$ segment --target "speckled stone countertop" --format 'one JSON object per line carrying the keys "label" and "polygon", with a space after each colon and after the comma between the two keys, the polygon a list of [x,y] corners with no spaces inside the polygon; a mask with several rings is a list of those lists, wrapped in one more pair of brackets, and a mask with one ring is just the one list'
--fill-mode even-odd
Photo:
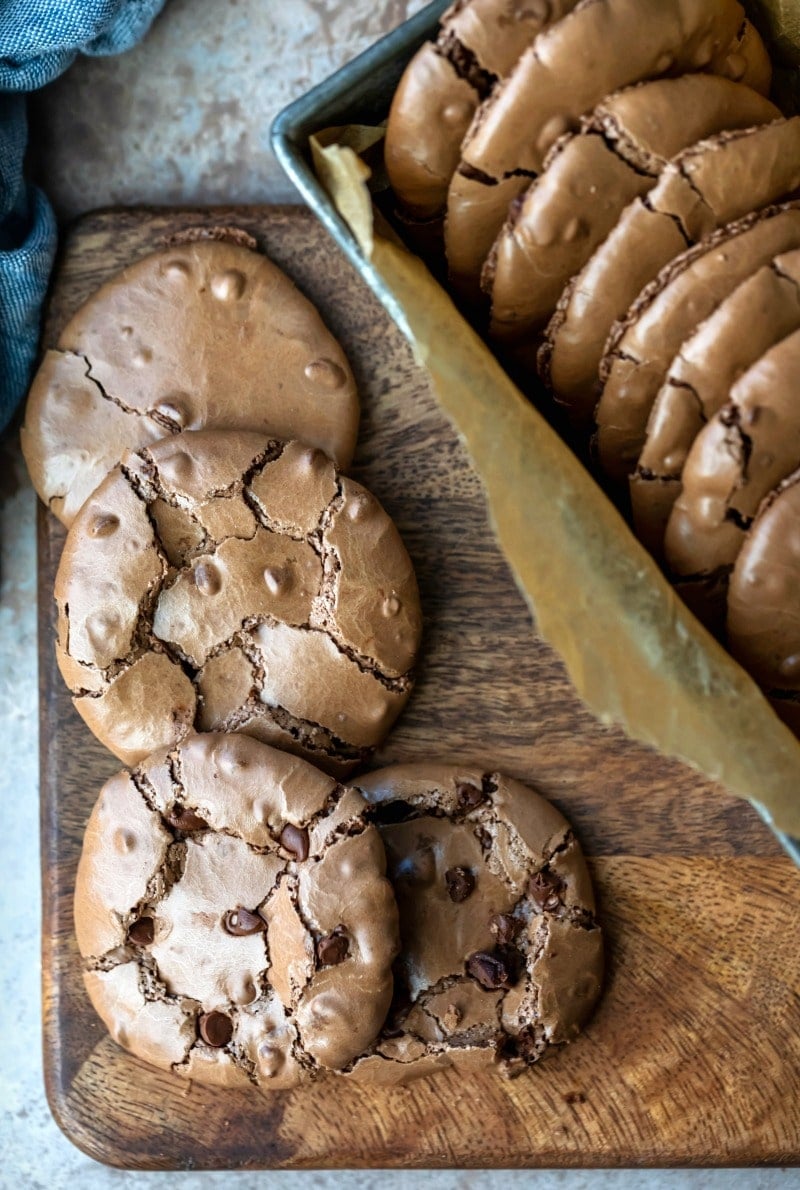
{"label": "speckled stone countertop", "polygon": [[[327,3],[323,0],[170,0],[144,44],[121,58],[80,60],[69,73],[34,98],[31,105],[31,163],[63,222],[105,204],[279,202],[296,197],[269,149],[269,126],[283,106],[423,6],[419,0],[352,0]],[[254,1187],[277,1181],[284,1187],[342,1187],[353,1190],[389,1185],[431,1188],[530,1187],[552,1190],[606,1190],[611,1187],[729,1187],[733,1190],[766,1190],[800,1184],[796,1171],[444,1173],[150,1174],[125,1174],[96,1165],[64,1139],[49,1114],[43,1091],[40,1052],[40,1010],[37,701],[35,602],[35,505],[13,430],[0,443],[0,738],[4,824],[0,839],[3,891],[1,980],[4,1015],[3,1059],[0,1063],[0,1186],[23,1190],[106,1187],[139,1180],[149,1188]]]}

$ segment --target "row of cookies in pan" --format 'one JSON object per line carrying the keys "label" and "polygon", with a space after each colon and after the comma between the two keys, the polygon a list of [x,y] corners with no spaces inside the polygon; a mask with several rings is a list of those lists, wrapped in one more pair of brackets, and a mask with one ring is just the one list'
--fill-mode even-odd
{"label": "row of cookies in pan", "polygon": [[449,1067],[516,1074],[573,1039],[598,999],[602,972],[602,942],[586,863],[567,823],[551,804],[524,786],[501,775],[447,766],[410,765],[374,772],[346,788],[299,759],[240,734],[194,735],[107,782],[90,817],[76,881],[75,922],[87,993],[114,1039],[143,1060],[189,1079],[221,1086],[282,1090],[333,1072],[362,1083],[393,1084]]}
{"label": "row of cookies in pan", "polygon": [[[584,0],[580,3],[532,3],[521,12],[506,0],[471,0],[456,4],[444,15],[437,44],[423,47],[409,65],[394,97],[386,130],[386,166],[394,192],[407,215],[421,220],[444,219],[444,237],[451,286],[466,300],[477,299],[482,271],[511,209],[517,211],[530,187],[552,164],[554,148],[564,136],[581,131],[581,121],[612,94],[634,84],[696,72],[731,79],[765,95],[772,72],[762,43],[737,0]],[[684,115],[699,122],[695,138],[729,127],[739,127],[735,100],[710,98],[712,111],[705,126],[697,110],[701,89],[686,101]],[[692,141],[680,139],[680,112],[673,121],[670,100],[665,94],[662,113],[675,130],[664,150],[668,155]],[[774,108],[755,106],[746,121],[754,124],[778,114]],[[732,104],[731,123],[725,120],[725,104]],[[661,150],[653,143],[651,168]],[[639,126],[646,137],[647,113]],[[632,164],[639,165],[635,143]]]}
{"label": "row of cookies in pan", "polygon": [[598,455],[614,485],[627,485],[635,531],[675,584],[684,599],[768,693],[781,717],[796,730],[800,727],[800,628],[793,605],[799,554],[792,522],[800,457],[800,430],[796,394],[800,381],[800,202],[790,202],[739,220],[674,260],[642,294],[627,318],[617,326],[602,366],[607,382],[596,414]]}
{"label": "row of cookies in pan", "polygon": [[[69,526],[56,581],[59,665],[79,712],[98,738],[134,769],[107,783],[89,820],[76,887],[75,919],[87,993],[114,1038],[144,1060],[210,1084],[284,1088],[332,1069],[365,1081],[394,1082],[455,1063],[517,1071],[575,1035],[598,995],[603,957],[588,874],[567,824],[545,800],[506,778],[431,768],[365,778],[363,794],[336,782],[369,756],[408,699],[422,623],[414,570],[395,527],[372,495],[341,472],[314,440],[350,461],[359,408],[347,360],[315,312],[271,262],[227,238],[177,244],[139,262],[99,291],[72,319],[34,381],[24,432],[25,451],[40,492]],[[264,436],[276,425],[304,435],[304,443]],[[239,418],[257,430],[222,428]]]}
{"label": "row of cookies in pan", "polygon": [[[776,570],[777,526],[794,497],[788,477],[800,464],[792,439],[790,406],[795,374],[796,286],[799,212],[790,200],[800,185],[800,119],[785,119],[767,97],[770,65],[755,31],[740,23],[733,58],[724,52],[729,5],[660,5],[662,23],[645,20],[645,8],[607,0],[589,0],[540,33],[476,112],[458,150],[438,213],[445,212],[444,239],[451,285],[522,380],[538,375],[567,413],[578,438],[589,442],[616,496],[630,484],[635,529],[647,547],[665,562],[685,598],[709,625],[723,632],[727,613],[729,646],[763,685],[776,692],[780,712],[794,718],[793,693],[800,678],[800,641]],[[405,177],[413,175],[395,146],[406,141],[405,92],[401,84],[387,128],[387,164],[402,206]],[[578,125],[548,147],[535,141],[542,111],[555,112]],[[682,52],[662,41],[677,20],[688,37]],[[770,500],[737,564],[740,546],[764,498]],[[447,54],[453,10],[444,16],[438,54]],[[509,12],[498,5],[479,12],[485,28]],[[626,86],[603,97],[592,88],[611,78]],[[697,55],[692,38],[700,28],[716,30]],[[587,31],[605,30],[601,63]],[[600,101],[584,110],[576,97],[591,94]],[[780,586],[786,611],[776,620]]]}

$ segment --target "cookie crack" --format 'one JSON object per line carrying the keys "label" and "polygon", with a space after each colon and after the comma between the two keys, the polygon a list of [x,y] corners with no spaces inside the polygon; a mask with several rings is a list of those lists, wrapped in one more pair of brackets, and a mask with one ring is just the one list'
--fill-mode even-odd
{"label": "cookie crack", "polygon": [[107,390],[97,376],[93,374],[91,361],[84,353],[77,351],[62,351],[60,354],[82,360],[85,366],[85,376],[94,385],[102,399],[117,406],[125,413],[135,417],[148,418],[170,434],[178,434],[183,428],[177,420],[170,417],[161,410],[155,409],[140,409],[130,405],[117,396]]}
{"label": "cookie crack", "polygon": [[587,128],[591,134],[600,136],[606,147],[638,176],[652,180],[656,179],[666,163],[666,159],[644,149],[631,137],[614,116],[603,112],[587,121]]}
{"label": "cookie crack", "polygon": [[637,465],[633,474],[635,478],[644,482],[654,482],[665,484],[680,480],[683,472],[663,473],[659,473],[648,467],[640,465]]}
{"label": "cookie crack", "polygon": [[793,286],[800,299],[800,283],[797,278],[782,269],[775,258],[770,263],[769,267],[775,276],[788,282]]}
{"label": "cookie crack", "polygon": [[496,74],[482,67],[476,54],[464,44],[454,31],[449,29],[442,29],[433,48],[435,53],[444,58],[450,63],[458,77],[470,85],[482,101],[488,98],[498,78]]}
{"label": "cookie crack", "polygon": [[245,703],[231,712],[213,729],[220,731],[236,731],[241,729],[254,718],[264,717],[292,737],[298,745],[313,755],[330,759],[340,759],[345,763],[364,763],[373,752],[375,748],[363,748],[351,744],[319,724],[295,715],[280,704],[270,704],[262,701],[258,693],[251,695]]}
{"label": "cookie crack", "polygon": [[687,248],[693,246],[696,242],[693,236],[689,232],[679,214],[673,211],[659,209],[653,206],[650,194],[646,194],[638,198],[644,208],[652,214],[666,218],[672,221],[675,225],[684,241]]}
{"label": "cookie crack", "polygon": [[102,954],[84,957],[82,961],[82,971],[87,972],[109,972],[126,963],[137,960],[137,953],[132,946],[124,944],[110,949]]}

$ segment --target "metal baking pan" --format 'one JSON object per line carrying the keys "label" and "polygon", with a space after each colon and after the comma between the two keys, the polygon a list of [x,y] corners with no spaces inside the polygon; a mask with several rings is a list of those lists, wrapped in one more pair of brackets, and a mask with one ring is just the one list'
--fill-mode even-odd
{"label": "metal baking pan", "polygon": [[[315,175],[309,145],[309,136],[325,128],[353,124],[376,125],[386,118],[394,91],[408,61],[425,41],[435,38],[440,16],[449,5],[450,0],[435,0],[429,5],[321,83],[286,107],[276,118],[271,128],[271,144],[278,160],[305,200],[399,326],[405,331],[404,321],[391,292],[362,254],[355,238]],[[790,837],[775,827],[767,810],[753,798],[751,803],[794,861],[800,867],[800,839]]]}

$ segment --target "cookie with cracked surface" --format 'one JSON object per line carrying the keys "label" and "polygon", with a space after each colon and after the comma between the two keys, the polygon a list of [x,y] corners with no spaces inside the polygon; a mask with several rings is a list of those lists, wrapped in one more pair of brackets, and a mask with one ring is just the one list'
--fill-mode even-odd
{"label": "cookie with cracked surface", "polygon": [[[742,130],[720,133],[682,151],[665,167],[653,189],[627,206],[612,231],[567,288],[549,325],[540,357],[540,374],[575,420],[586,423],[596,406],[599,426],[606,420],[606,408],[625,402],[628,407],[636,403],[627,358],[620,353],[620,330],[640,293],[670,261],[720,227],[790,195],[800,186],[800,116]],[[613,460],[607,457],[599,440],[601,465],[612,475]],[[640,375],[648,375],[645,360]]]}
{"label": "cookie with cracked surface", "polygon": [[796,594],[800,577],[800,470],[785,479],[765,500],[744,541],[730,577],[727,602],[727,642],[733,655],[764,689],[779,715],[796,733],[800,735],[800,624],[798,620]]}
{"label": "cookie with cracked surface", "polygon": [[[652,553],[661,557],[668,516],[680,492],[683,467],[693,441],[706,422],[726,403],[733,384],[761,355],[800,326],[800,247],[776,256],[735,288],[682,344],[672,360],[654,402],[647,425],[646,438],[634,473],[630,479],[631,506],[636,534]],[[676,294],[675,312],[682,297]],[[800,245],[800,218],[797,238]],[[684,328],[678,327],[676,339]]]}
{"label": "cookie with cracked surface", "polygon": [[751,88],[716,75],[688,74],[635,85],[608,97],[583,119],[579,133],[561,138],[545,160],[542,173],[514,205],[513,212],[497,238],[482,273],[482,287],[492,301],[490,334],[501,342],[511,343],[540,330],[554,310],[563,289],[611,230],[627,204],[651,189],[669,159],[696,141],[725,129],[743,128],[781,117],[775,105]]}
{"label": "cookie with cracked surface", "polygon": [[445,243],[453,286],[467,298],[476,296],[481,270],[512,203],[542,169],[547,154],[561,135],[576,128],[580,119],[611,93],[636,82],[700,70],[724,75],[763,91],[769,90],[769,65],[757,33],[748,27],[742,6],[734,0],[583,0],[575,9],[543,32],[521,56],[508,77],[478,109],[462,144],[462,159],[449,186]]}
{"label": "cookie with cracked surface", "polygon": [[675,575],[692,578],[730,572],[763,499],[800,466],[800,415],[796,397],[800,382],[800,330],[796,330],[761,356],[734,384],[728,401],[708,422],[694,440],[683,469],[683,490],[674,505],[667,526],[665,545],[666,561]]}
{"label": "cookie with cracked surface", "polygon": [[347,1064],[378,1035],[392,996],[392,961],[399,947],[397,913],[379,833],[367,820],[365,799],[302,761],[242,735],[194,735],[174,748],[154,754],[131,772],[121,772],[106,783],[88,821],[76,882],[75,927],[89,997],[115,1041],[146,1061],[193,1080],[225,1086],[284,1088]]}
{"label": "cookie with cracked surface", "polygon": [[444,1068],[495,1069],[512,1075],[577,1035],[599,996],[602,973],[602,936],[594,917],[594,898],[586,862],[567,822],[549,802],[521,783],[503,776],[455,766],[414,764],[387,768],[358,779],[357,786],[373,806],[373,816],[380,829],[400,914],[401,953],[395,965],[395,995],[387,1022],[375,1044],[347,1068],[347,1076],[362,1082],[397,1083]]}
{"label": "cookie with cracked surface", "polygon": [[76,707],[90,728],[124,763],[133,764],[193,730],[238,730],[307,757],[335,775],[349,771],[379,744],[408,698],[421,629],[421,614],[414,571],[397,529],[375,498],[357,483],[341,476],[323,453],[300,443],[280,443],[239,431],[189,431],[127,455],[87,501],[69,531],[56,578],[59,631],[56,657]]}
{"label": "cookie with cracked surface", "polygon": [[[680,346],[703,319],[739,285],[778,254],[800,246],[800,204],[796,201],[754,212],[712,233],[709,237],[675,257],[641,293],[615,331],[617,376],[623,378],[622,367],[630,368],[631,386],[620,385],[602,398],[595,412],[597,427],[597,453],[609,477],[624,483],[635,467],[644,442],[650,411],[663,375]],[[621,349],[630,357],[622,359]]]}
{"label": "cookie with cracked surface", "polygon": [[460,158],[461,143],[480,101],[486,98],[497,80],[505,77],[520,55],[541,30],[575,6],[577,0],[536,0],[521,7],[513,0],[463,0],[444,12],[437,41],[425,43],[409,62],[394,95],[386,128],[385,161],[392,188],[406,214],[416,219],[429,220],[443,214],[450,180]]}
{"label": "cookie with cracked surface", "polygon": [[31,387],[21,436],[23,452],[36,492],[68,527],[87,497],[129,449],[139,449],[180,430],[212,428],[244,429],[281,439],[301,439],[324,450],[343,468],[351,461],[358,429],[359,403],[354,378],[342,348],[324,324],[317,310],[274,263],[257,250],[251,237],[226,231],[225,239],[198,238],[200,231],[136,262],[102,286],[71,319],[59,337],[57,349],[47,353]]}

